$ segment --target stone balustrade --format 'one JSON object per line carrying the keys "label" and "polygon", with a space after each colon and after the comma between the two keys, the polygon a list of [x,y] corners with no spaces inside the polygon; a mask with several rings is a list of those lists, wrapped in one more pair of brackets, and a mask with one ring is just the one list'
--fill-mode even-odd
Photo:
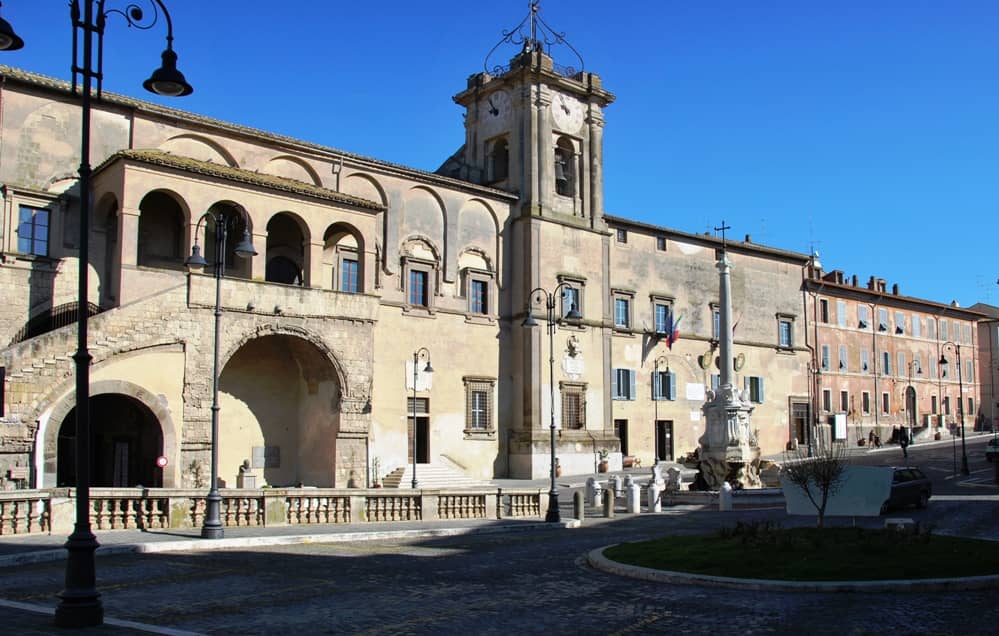
{"label": "stone balustrade", "polygon": [[[224,527],[273,526],[422,521],[524,517],[542,517],[547,505],[547,493],[539,489],[498,489],[487,488],[452,490],[368,489],[267,489],[221,489],[220,519]],[[92,488],[90,520],[94,531],[134,529],[194,529],[204,524],[206,490],[123,488]],[[70,487],[40,490],[21,490],[0,493],[0,535],[51,534],[72,533],[76,510],[75,490]]]}

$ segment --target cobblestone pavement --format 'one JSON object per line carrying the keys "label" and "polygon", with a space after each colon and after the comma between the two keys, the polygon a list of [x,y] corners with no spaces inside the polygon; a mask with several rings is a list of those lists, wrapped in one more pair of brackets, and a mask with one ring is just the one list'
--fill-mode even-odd
{"label": "cobblestone pavement", "polygon": [[[679,510],[657,515],[643,515],[603,521],[588,520],[582,529],[431,538],[417,540],[294,545],[206,552],[106,556],[98,560],[98,577],[107,616],[206,634],[595,634],[663,633],[706,634],[994,634],[999,632],[996,590],[896,594],[752,592],[698,586],[654,584],[598,572],[585,565],[585,552],[600,546],[672,533],[697,532],[750,519],[778,520],[788,525],[813,522],[806,518],[788,518],[782,510],[719,512]],[[40,605],[53,605],[64,576],[63,563],[38,563],[0,572],[0,597]],[[942,502],[910,516],[944,524],[961,507],[960,517],[971,520],[970,534],[995,538],[996,501]],[[8,610],[0,606],[0,625],[7,624]],[[130,633],[109,627],[91,633]],[[879,519],[857,522],[875,526]]]}

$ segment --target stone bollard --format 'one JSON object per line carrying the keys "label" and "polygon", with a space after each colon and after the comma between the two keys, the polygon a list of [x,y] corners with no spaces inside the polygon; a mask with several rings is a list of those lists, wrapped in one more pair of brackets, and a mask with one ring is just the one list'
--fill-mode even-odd
{"label": "stone bollard", "polygon": [[661,512],[662,504],[660,495],[661,493],[661,483],[653,479],[649,481],[647,491],[647,506],[649,512]]}
{"label": "stone bollard", "polygon": [[641,501],[641,491],[639,483],[631,483],[630,487],[626,489],[626,507],[628,513],[635,514],[640,513]]}
{"label": "stone bollard", "polygon": [[615,499],[613,491],[610,487],[603,491],[603,516],[606,518],[614,518],[614,507]]}
{"label": "stone bollard", "polygon": [[722,484],[719,493],[719,511],[732,511],[732,487],[727,481]]}
{"label": "stone bollard", "polygon": [[613,492],[614,497],[620,497],[622,493],[622,484],[620,476],[616,475],[612,475],[608,481],[607,489]]}
{"label": "stone bollard", "polygon": [[602,488],[600,482],[594,477],[589,477],[586,482],[585,491],[585,497],[587,502],[590,502],[590,505],[596,507],[601,505],[601,494]]}
{"label": "stone bollard", "polygon": [[585,516],[584,494],[580,491],[576,490],[573,495],[573,504],[574,518],[582,521]]}
{"label": "stone bollard", "polygon": [[622,487],[625,493],[629,490],[634,482],[633,478],[631,474],[625,475]]}

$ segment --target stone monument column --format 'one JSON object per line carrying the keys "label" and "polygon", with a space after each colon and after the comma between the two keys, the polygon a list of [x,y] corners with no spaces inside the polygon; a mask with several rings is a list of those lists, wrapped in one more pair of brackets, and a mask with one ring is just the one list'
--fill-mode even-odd
{"label": "stone monument column", "polygon": [[743,391],[738,390],[734,385],[734,372],[732,320],[732,305],[730,279],[731,263],[728,259],[724,241],[724,230],[728,229],[723,223],[720,229],[723,233],[723,246],[718,264],[720,312],[718,365],[720,372],[720,385],[717,391],[708,391],[707,400],[702,409],[705,415],[706,429],[704,434],[699,440],[700,447],[699,480],[710,489],[717,490],[726,482],[737,488],[758,488],[762,486],[759,474],[760,449],[750,427],[751,415],[754,408]]}

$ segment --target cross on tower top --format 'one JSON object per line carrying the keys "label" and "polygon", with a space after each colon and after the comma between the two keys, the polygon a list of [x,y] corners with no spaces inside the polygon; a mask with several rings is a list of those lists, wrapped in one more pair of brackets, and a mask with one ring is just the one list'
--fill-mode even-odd
{"label": "cross on tower top", "polygon": [[726,225],[723,219],[721,227],[714,227],[715,232],[720,231],[722,234],[723,249],[726,245],[725,231],[732,228],[730,226]]}

